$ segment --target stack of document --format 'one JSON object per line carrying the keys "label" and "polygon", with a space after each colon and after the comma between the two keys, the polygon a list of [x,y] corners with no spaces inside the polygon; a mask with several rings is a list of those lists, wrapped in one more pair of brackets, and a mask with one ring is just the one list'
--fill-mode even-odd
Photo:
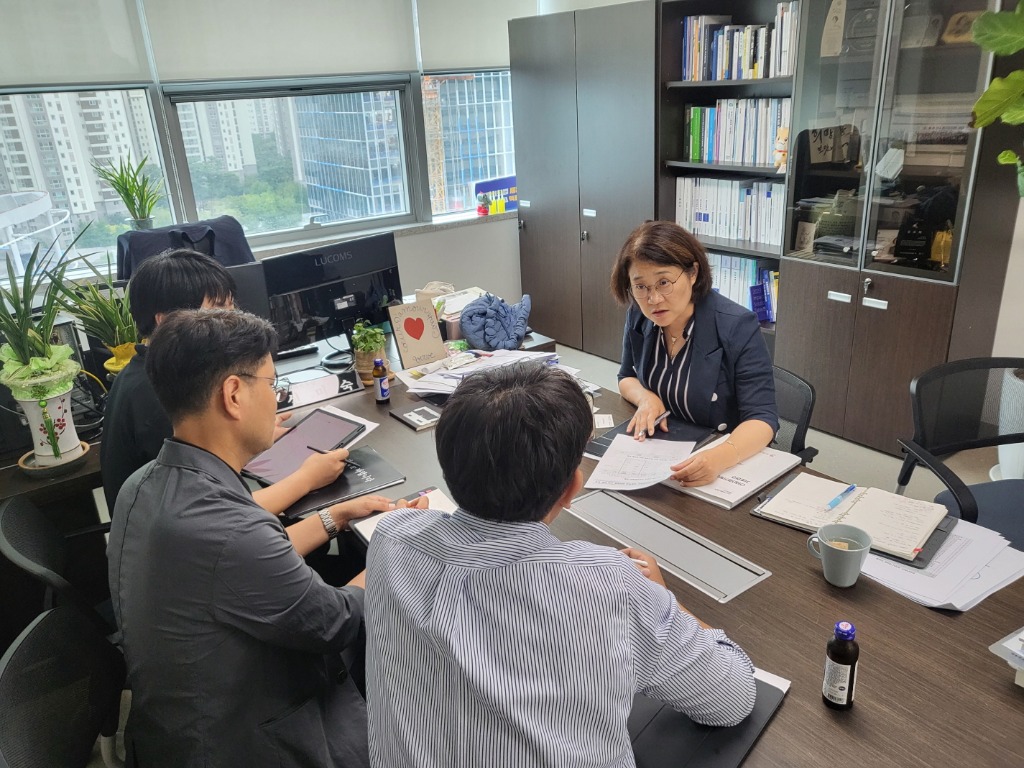
{"label": "stack of document", "polygon": [[[558,360],[557,353],[514,350],[497,350],[489,353],[480,353],[477,359],[467,364],[451,368],[446,365],[447,359],[403,371],[396,371],[396,375],[405,383],[410,393],[420,395],[441,394],[450,395],[465,378],[481,371],[522,362],[532,361],[555,365]],[[570,373],[577,372],[573,368]]]}
{"label": "stack of document", "polygon": [[1024,575],[1024,553],[1010,547],[1008,541],[992,530],[960,520],[926,568],[919,569],[873,554],[869,555],[863,569],[865,575],[918,603],[930,607],[961,611],[968,610],[990,595]]}

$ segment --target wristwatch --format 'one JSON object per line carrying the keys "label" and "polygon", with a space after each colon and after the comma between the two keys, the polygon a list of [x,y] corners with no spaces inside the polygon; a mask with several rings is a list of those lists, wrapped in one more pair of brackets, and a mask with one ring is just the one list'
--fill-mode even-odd
{"label": "wristwatch", "polygon": [[330,540],[336,538],[339,532],[338,528],[330,513],[327,509],[321,509],[318,513]]}

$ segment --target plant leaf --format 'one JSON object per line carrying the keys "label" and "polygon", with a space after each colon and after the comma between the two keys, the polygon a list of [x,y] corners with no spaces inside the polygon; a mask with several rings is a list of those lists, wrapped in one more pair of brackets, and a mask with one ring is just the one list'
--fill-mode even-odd
{"label": "plant leaf", "polygon": [[[1024,15],[1011,12],[995,12],[987,11],[977,18],[972,27],[972,33],[975,43],[984,49],[1000,55],[1009,55],[1024,49]],[[1018,12],[1020,7],[1018,3]]]}
{"label": "plant leaf", "polygon": [[1014,165],[1020,163],[1020,159],[1016,152],[1009,150],[1004,150],[997,156],[997,163],[1005,165]]}
{"label": "plant leaf", "polygon": [[988,87],[975,104],[972,113],[971,127],[978,128],[989,125],[1008,112],[1015,114],[1017,110],[1024,108],[1024,70],[1017,70],[1012,72],[1005,78],[994,78]]}

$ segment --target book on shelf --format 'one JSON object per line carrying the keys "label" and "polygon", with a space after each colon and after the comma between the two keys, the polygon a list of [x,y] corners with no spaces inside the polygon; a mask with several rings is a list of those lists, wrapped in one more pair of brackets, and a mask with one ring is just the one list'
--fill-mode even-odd
{"label": "book on shelf", "polygon": [[681,73],[683,81],[720,81],[758,79],[793,75],[799,14],[799,0],[777,3],[774,17],[761,23],[734,23],[734,19],[727,15],[702,15],[685,17],[681,23],[682,47]]}
{"label": "book on shelf", "polygon": [[898,495],[878,488],[857,488],[832,510],[825,508],[848,488],[848,484],[802,472],[753,511],[755,515],[812,533],[828,523],[845,523],[865,530],[872,539],[872,549],[912,561],[947,515],[947,509],[942,505]]}
{"label": "book on shelf", "polygon": [[783,183],[767,179],[729,179],[692,176],[681,176],[676,179],[676,222],[696,235],[777,247],[781,245],[784,230],[785,190]]}
{"label": "book on shelf", "polygon": [[780,128],[790,129],[791,113],[791,98],[783,98],[718,99],[713,106],[690,106],[685,112],[686,126],[682,135],[689,138],[684,141],[684,157],[691,162],[763,166],[768,174],[774,172],[773,159]]}

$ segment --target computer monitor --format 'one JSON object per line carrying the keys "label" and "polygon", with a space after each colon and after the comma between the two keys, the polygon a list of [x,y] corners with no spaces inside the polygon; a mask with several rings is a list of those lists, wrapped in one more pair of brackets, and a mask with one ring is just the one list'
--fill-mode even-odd
{"label": "computer monitor", "polygon": [[261,261],[270,308],[270,318],[278,332],[280,349],[285,350],[329,338],[348,334],[357,320],[364,319],[375,325],[389,322],[386,306],[402,303],[402,294],[393,234],[387,233],[267,258]]}
{"label": "computer monitor", "polygon": [[226,267],[235,282],[234,304],[236,308],[246,311],[268,320],[271,319],[270,306],[262,262],[256,262]]}

